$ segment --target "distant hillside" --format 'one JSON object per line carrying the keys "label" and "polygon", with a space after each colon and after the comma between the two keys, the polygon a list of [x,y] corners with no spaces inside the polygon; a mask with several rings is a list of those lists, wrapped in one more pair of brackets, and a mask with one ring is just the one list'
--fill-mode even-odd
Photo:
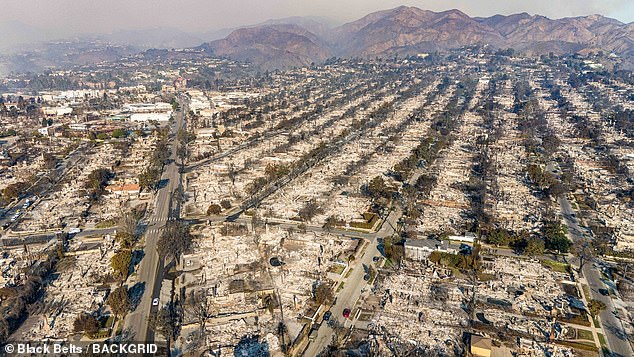
{"label": "distant hillside", "polygon": [[344,25],[336,29],[337,33],[337,45],[340,54],[347,56],[375,56],[388,55],[396,53],[407,54],[433,51],[458,47],[466,44],[481,43],[488,43],[495,46],[500,46],[504,44],[504,38],[498,32],[457,10],[452,10],[438,13],[411,7],[400,7],[395,9],[369,15],[359,20]]}
{"label": "distant hillside", "polygon": [[280,68],[308,65],[312,62],[321,62],[328,58],[332,53],[321,39],[309,31],[297,25],[284,24],[278,25],[265,25],[249,28],[238,29],[224,39],[203,44],[200,48],[212,55],[228,57],[233,59],[252,62],[265,69]]}
{"label": "distant hillside", "polygon": [[235,30],[226,39],[206,43],[202,47],[214,54],[240,60],[247,60],[268,68],[281,68],[304,65],[313,62],[319,62],[331,56],[351,57],[355,56],[372,57],[376,56],[405,55],[463,47],[467,45],[485,44],[500,48],[513,48],[527,54],[545,54],[552,52],[559,54],[603,50],[630,59],[634,64],[634,24],[625,24],[613,19],[597,15],[570,18],[554,19],[525,13],[506,16],[498,15],[486,18],[470,17],[458,10],[435,12],[402,6],[394,9],[372,13],[360,19],[335,28],[319,26],[312,22],[287,20],[293,24],[265,25]]}
{"label": "distant hillside", "polygon": [[543,16],[523,14],[504,16],[498,15],[487,18],[479,18],[478,21],[492,28],[505,37],[505,46],[521,49],[528,49],[538,53],[542,52],[541,48],[558,53],[566,53],[573,49],[577,51],[602,50],[611,52],[628,57],[634,55],[634,24],[624,24],[616,20],[599,15],[558,19],[553,20]]}

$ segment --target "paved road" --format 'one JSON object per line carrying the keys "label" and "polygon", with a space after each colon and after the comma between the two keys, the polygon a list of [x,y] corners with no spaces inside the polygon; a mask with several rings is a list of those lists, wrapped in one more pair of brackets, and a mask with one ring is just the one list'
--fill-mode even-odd
{"label": "paved road", "polygon": [[[600,318],[603,331],[613,356],[617,357],[634,356],[634,353],[629,342],[621,321],[612,311],[614,311],[614,305],[612,299],[599,293],[599,289],[605,289],[606,287],[602,279],[599,267],[605,263],[596,258],[595,262],[589,262],[585,264],[582,270],[583,276],[591,289],[591,298],[602,301],[608,307],[600,314]],[[573,242],[583,238],[591,238],[590,231],[586,228],[581,226],[579,221],[576,216],[576,213],[567,197],[561,196],[558,201],[564,222],[568,228],[568,233],[569,237]],[[556,165],[549,163],[546,168],[551,173],[558,177],[554,171]]]}
{"label": "paved road", "polygon": [[152,300],[159,296],[163,272],[163,263],[157,252],[157,244],[160,234],[160,230],[170,218],[178,218],[170,216],[172,205],[171,198],[174,191],[180,186],[180,173],[176,163],[177,141],[174,136],[183,125],[183,113],[187,113],[187,105],[181,102],[182,109],[175,117],[176,122],[172,129],[172,137],[170,163],[165,166],[161,179],[168,183],[158,191],[155,200],[155,209],[152,215],[147,219],[149,223],[146,230],[145,239],[144,255],[136,271],[135,284],[142,284],[144,288],[142,297],[139,304],[135,310],[127,315],[124,326],[130,341],[149,342],[154,341],[154,333],[149,329],[148,322],[151,313],[157,309],[152,306]]}
{"label": "paved road", "polygon": [[[599,289],[605,289],[606,287],[602,279],[601,273],[598,268],[604,263],[599,260],[595,262],[589,262],[583,266],[583,276],[586,280],[590,288],[592,298],[602,301],[608,307],[600,315],[601,324],[610,349],[615,357],[619,357],[634,356],[632,348],[628,341],[628,337],[623,327],[622,322],[613,312],[615,309],[612,299],[599,293]],[[569,229],[569,236],[574,241],[586,236],[587,229],[581,227],[575,215],[575,212],[566,196],[558,200],[564,217],[564,221]]]}
{"label": "paved road", "polygon": [[[381,237],[391,236],[395,231],[396,224],[402,214],[399,208],[392,210],[377,233],[366,233],[369,243],[362,255],[355,260],[353,266],[353,271],[345,281],[344,287],[340,292],[336,294],[336,303],[329,309],[332,313],[332,319],[337,319],[345,327],[349,328],[351,324],[350,320],[343,317],[343,309],[348,308],[353,309],[367,284],[364,278],[365,273],[364,265],[368,267],[372,266],[373,262],[373,257],[382,256],[378,249],[378,238]],[[318,356],[331,342],[333,337],[334,331],[328,324],[322,323],[318,330],[316,338],[310,342],[303,355],[308,356]],[[351,315],[351,319],[355,316]]]}

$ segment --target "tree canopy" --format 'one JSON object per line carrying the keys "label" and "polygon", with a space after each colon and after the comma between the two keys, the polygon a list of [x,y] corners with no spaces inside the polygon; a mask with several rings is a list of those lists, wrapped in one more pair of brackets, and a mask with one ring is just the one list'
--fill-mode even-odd
{"label": "tree canopy", "polygon": [[111,292],[106,301],[116,316],[121,316],[128,312],[131,306],[131,304],[127,288],[123,286],[118,286],[115,290]]}
{"label": "tree canopy", "polygon": [[129,271],[132,260],[132,254],[128,249],[117,252],[111,259],[111,266],[115,275],[119,277],[120,279],[125,280],[128,276]]}

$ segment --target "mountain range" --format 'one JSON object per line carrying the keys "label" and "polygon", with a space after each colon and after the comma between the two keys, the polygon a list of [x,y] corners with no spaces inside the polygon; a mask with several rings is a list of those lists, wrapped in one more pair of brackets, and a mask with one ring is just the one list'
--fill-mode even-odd
{"label": "mountain range", "polygon": [[237,29],[223,39],[205,43],[199,47],[211,54],[239,60],[247,60],[268,69],[301,66],[314,62],[318,63],[329,57],[368,57],[400,55],[411,55],[424,52],[440,51],[472,45],[488,45],[498,48],[512,48],[528,55],[553,53],[560,54],[596,51],[600,50],[618,55],[634,63],[634,23],[627,24],[599,15],[554,19],[525,13],[510,15],[497,15],[490,17],[471,17],[458,10],[435,12],[412,7],[401,6],[390,10],[375,12],[355,21],[336,27],[309,27],[298,22],[265,24],[259,26]]}
{"label": "mountain range", "polygon": [[0,25],[0,73],[0,77],[12,71],[22,72],[29,71],[36,72],[46,68],[67,67],[76,64],[87,64],[116,59],[134,53],[140,53],[152,49],[193,48],[209,55],[251,62],[263,69],[281,69],[318,63],[332,57],[381,57],[397,55],[401,56],[452,49],[472,45],[487,45],[503,49],[512,48],[526,55],[584,53],[602,51],[623,57],[622,68],[634,70],[634,23],[628,24],[599,15],[554,19],[526,13],[485,17],[471,17],[458,10],[435,12],[412,7],[402,6],[393,9],[375,12],[343,25],[337,25],[327,19],[315,17],[292,17],[267,21],[256,25],[194,33],[166,27],[138,30],[121,30],[106,34],[84,34],[71,39],[57,40],[61,35],[14,21]]}

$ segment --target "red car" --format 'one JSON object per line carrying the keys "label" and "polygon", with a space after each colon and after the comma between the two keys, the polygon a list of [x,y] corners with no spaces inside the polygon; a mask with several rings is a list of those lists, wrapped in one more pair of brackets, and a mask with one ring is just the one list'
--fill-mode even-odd
{"label": "red car", "polygon": [[349,318],[351,311],[349,308],[345,308],[343,311],[343,317],[345,318]]}

